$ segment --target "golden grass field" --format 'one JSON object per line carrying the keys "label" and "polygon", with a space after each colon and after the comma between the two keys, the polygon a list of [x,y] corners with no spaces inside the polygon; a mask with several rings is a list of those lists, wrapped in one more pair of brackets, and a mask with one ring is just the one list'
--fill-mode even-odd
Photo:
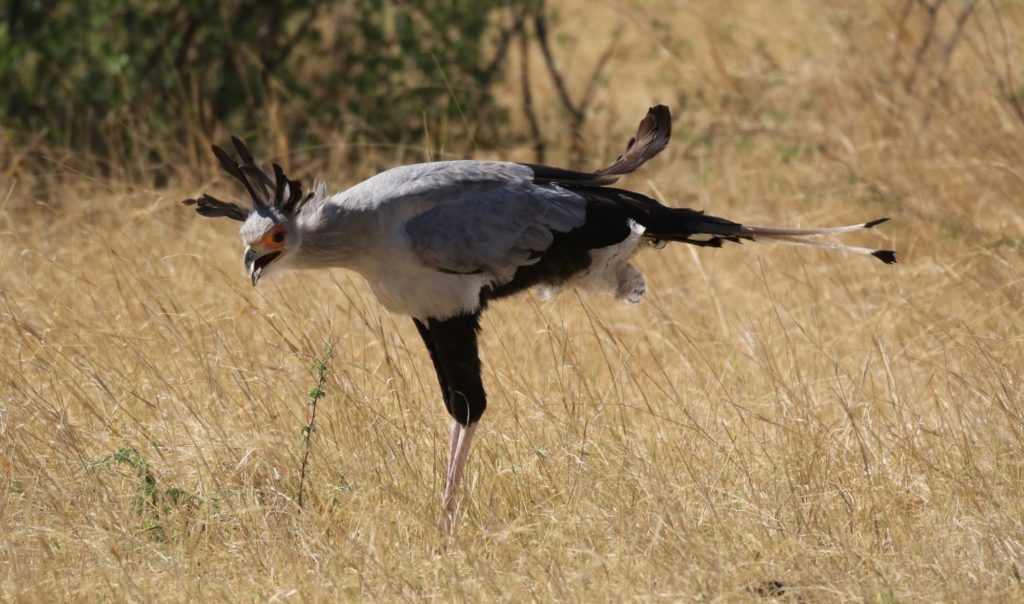
{"label": "golden grass field", "polygon": [[[408,601],[743,601],[774,597],[787,601],[1020,601],[1024,596],[1024,122],[1012,104],[1024,81],[1024,4],[981,2],[956,34],[961,3],[947,2],[932,27],[921,4],[901,2],[590,2],[563,0],[558,36],[569,89],[578,91],[617,28],[622,37],[602,79],[587,122],[589,166],[614,158],[650,104],[664,102],[675,110],[675,143],[624,185],[680,205],[755,224],[831,225],[890,215],[893,222],[844,241],[898,250],[899,265],[796,246],[754,244],[707,250],[677,246],[639,256],[649,293],[638,307],[569,292],[551,303],[527,296],[495,305],[484,317],[483,355],[489,399],[451,535],[437,528],[449,424],[428,358],[410,320],[381,310],[359,277],[342,271],[293,274],[253,290],[243,273],[235,223],[198,218],[177,202],[204,189],[238,196],[210,161],[182,169],[167,187],[155,188],[128,165],[107,177],[68,167],[76,150],[5,149],[0,166],[0,601]],[[338,190],[400,161],[418,160],[415,150],[368,149],[354,166],[342,140],[313,169],[292,165],[299,176],[321,175]],[[296,499],[314,360],[336,341],[316,419],[302,509]],[[536,55],[534,95],[542,123],[554,134],[565,120]],[[450,125],[450,154],[531,160],[528,142],[486,152],[459,146],[461,124]],[[526,131],[514,63],[506,84],[513,122]],[[26,156],[48,155],[50,171],[26,170]],[[564,159],[567,145],[552,138],[550,163]]]}

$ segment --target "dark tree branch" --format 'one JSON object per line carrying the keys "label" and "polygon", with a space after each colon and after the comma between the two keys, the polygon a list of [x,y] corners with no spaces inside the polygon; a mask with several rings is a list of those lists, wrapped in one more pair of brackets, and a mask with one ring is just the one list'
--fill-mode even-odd
{"label": "dark tree branch", "polygon": [[570,116],[571,160],[572,164],[579,164],[584,154],[582,132],[586,119],[586,111],[594,96],[601,74],[612,56],[619,39],[618,33],[613,39],[607,50],[602,54],[589,79],[583,95],[578,103],[573,101],[563,77],[556,64],[549,40],[544,2],[541,2],[533,16],[534,27],[539,45],[549,74],[564,108]]}
{"label": "dark tree branch", "polygon": [[175,69],[180,71],[183,67],[193,40],[198,28],[199,22],[197,18],[190,12],[187,17],[186,28],[177,52],[176,51],[174,62]]}
{"label": "dark tree branch", "polygon": [[523,37],[523,22],[526,16],[525,12],[519,12],[515,14],[513,22],[508,28],[504,29],[498,39],[493,57],[488,62],[485,71],[488,80],[492,79],[500,66],[504,61],[513,38],[517,35],[521,38]]}
{"label": "dark tree branch", "polygon": [[322,6],[322,2],[318,1],[312,4],[306,17],[299,26],[288,39],[283,47],[282,53],[277,62],[279,64],[288,58],[301,39],[307,35],[314,21],[319,14],[320,7]]}
{"label": "dark tree branch", "polygon": [[587,108],[592,101],[597,89],[601,74],[614,54],[621,36],[621,34],[617,31],[609,45],[599,59],[592,73],[587,85],[583,96],[578,106],[580,113],[584,114]]}
{"label": "dark tree branch", "polygon": [[520,73],[520,81],[522,89],[524,114],[526,118],[534,144],[534,159],[536,163],[545,163],[545,144],[536,114],[530,84],[529,61],[529,49],[525,31],[520,30],[519,47],[521,56]]}
{"label": "dark tree branch", "polygon": [[546,18],[544,14],[544,8],[543,3],[534,16],[534,25],[538,41],[550,75],[557,92],[566,110],[576,119],[579,112],[572,100],[560,72],[557,67],[550,46]]}

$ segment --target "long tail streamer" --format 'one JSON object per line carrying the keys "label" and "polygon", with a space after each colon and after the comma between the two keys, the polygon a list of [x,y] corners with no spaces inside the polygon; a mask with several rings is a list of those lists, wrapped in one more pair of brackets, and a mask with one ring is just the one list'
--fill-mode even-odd
{"label": "long tail streamer", "polygon": [[794,244],[837,250],[855,254],[874,256],[886,264],[892,264],[897,262],[895,252],[891,250],[881,250],[848,245],[835,242],[818,240],[808,238],[822,235],[846,233],[864,229],[869,229],[885,222],[889,219],[887,217],[860,224],[836,227],[818,228],[786,228],[751,226],[744,225],[740,228],[740,232],[745,235],[749,235],[752,240],[765,239]]}

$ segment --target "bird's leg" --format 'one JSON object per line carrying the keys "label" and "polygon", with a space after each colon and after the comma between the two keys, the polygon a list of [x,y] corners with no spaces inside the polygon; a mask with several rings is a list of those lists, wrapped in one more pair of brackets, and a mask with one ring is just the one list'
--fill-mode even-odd
{"label": "bird's leg", "polygon": [[459,428],[459,435],[457,445],[453,448],[451,457],[449,461],[449,470],[447,478],[443,502],[444,511],[451,515],[454,508],[455,493],[464,472],[472,442],[478,423],[474,422],[466,426],[456,423]]}
{"label": "bird's leg", "polygon": [[456,420],[452,418],[450,435],[449,452],[447,461],[446,478],[446,489],[452,475],[453,462],[455,458],[459,442],[459,438],[463,430],[463,426]]}
{"label": "bird's leg", "polygon": [[[444,367],[439,356],[427,323],[418,319],[413,319],[418,331],[427,349],[435,369],[441,390],[442,398],[447,406],[450,393]],[[446,489],[452,469],[452,462],[455,456],[462,425],[453,418],[451,424],[449,451],[446,466]]]}
{"label": "bird's leg", "polygon": [[456,490],[464,472],[476,426],[486,407],[486,395],[483,387],[477,341],[477,331],[479,327],[479,311],[442,320],[414,320],[433,361],[447,409],[453,420],[450,438],[443,504],[446,512],[452,512]]}

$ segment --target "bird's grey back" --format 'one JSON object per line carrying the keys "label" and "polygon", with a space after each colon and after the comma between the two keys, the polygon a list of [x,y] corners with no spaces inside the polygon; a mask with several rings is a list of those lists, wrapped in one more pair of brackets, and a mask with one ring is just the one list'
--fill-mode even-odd
{"label": "bird's grey back", "polygon": [[[333,197],[313,212],[320,213],[319,227],[329,227],[330,215],[337,211],[347,215],[343,220],[352,220],[358,214],[374,216],[377,223],[399,228],[396,234],[406,239],[419,260],[432,268],[451,273],[487,273],[499,278],[510,277],[517,267],[528,264],[552,243],[554,232],[566,232],[583,225],[586,215],[586,201],[580,196],[556,185],[535,183],[532,168],[518,163],[468,160],[455,160],[402,166],[385,171]],[[390,235],[385,233],[378,242],[389,246]]]}
{"label": "bird's grey back", "polygon": [[586,201],[580,196],[556,185],[535,183],[530,167],[512,163],[472,161],[457,161],[413,166],[382,173],[374,187],[387,192],[385,196],[372,199],[375,204],[402,198],[418,207],[409,214],[404,228],[414,251],[423,263],[442,271],[458,273],[487,273],[499,279],[510,278],[516,268],[530,263],[552,244],[555,232],[567,232],[584,224],[586,215]]}
{"label": "bird's grey back", "polygon": [[533,173],[529,167],[518,163],[469,160],[452,160],[405,165],[386,170],[346,190],[341,196],[345,205],[353,209],[375,210],[383,204],[413,198],[426,198],[439,201],[505,183],[532,183]]}

